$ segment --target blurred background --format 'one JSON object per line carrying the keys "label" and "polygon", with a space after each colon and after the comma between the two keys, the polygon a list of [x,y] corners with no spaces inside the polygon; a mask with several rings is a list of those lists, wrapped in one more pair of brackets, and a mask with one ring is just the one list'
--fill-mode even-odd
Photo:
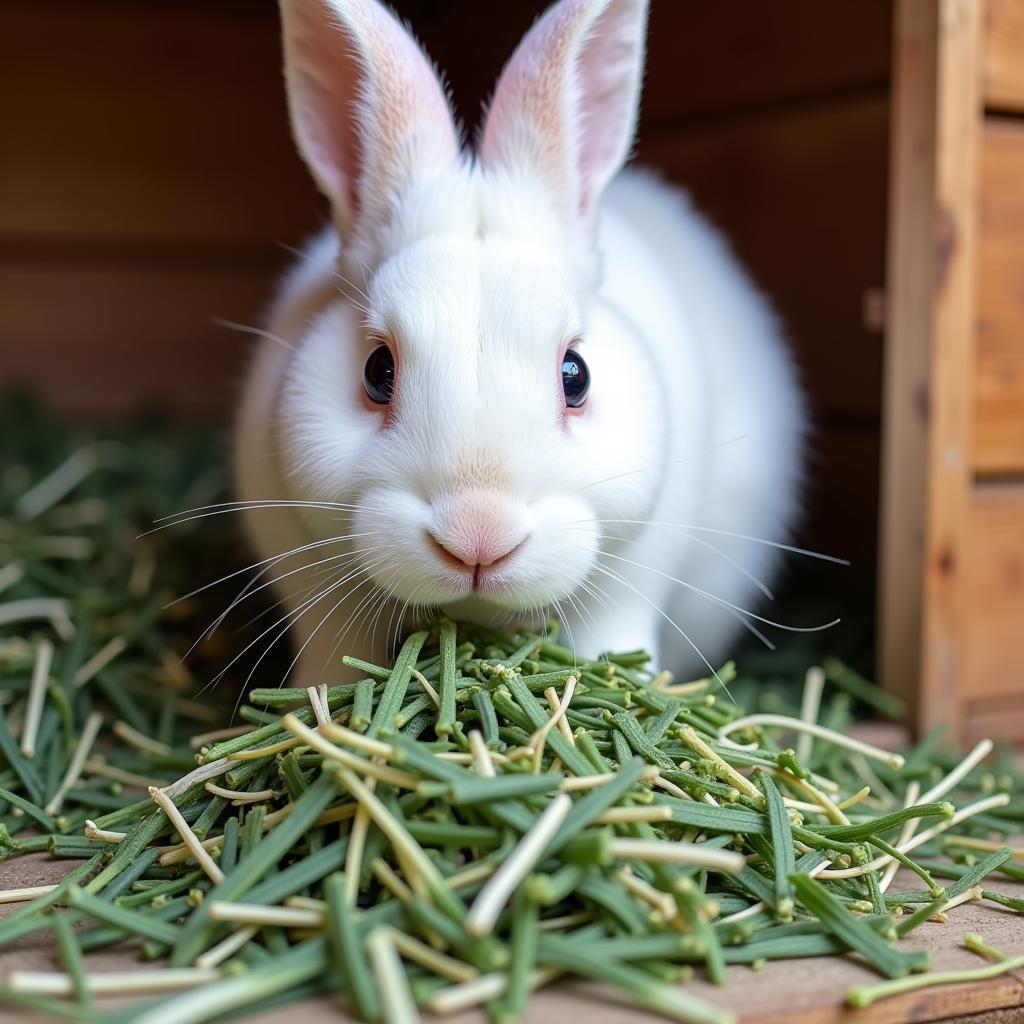
{"label": "blurred background", "polygon": [[[4,154],[0,163],[0,352],[0,386],[23,380],[67,413],[115,418],[150,403],[170,407],[181,415],[226,420],[251,339],[216,324],[215,317],[257,324],[290,251],[324,221],[325,208],[290,144],[282,87],[276,4],[270,0],[3,0],[0,35],[9,42],[0,72]],[[887,100],[891,10],[884,0],[738,5],[675,3],[655,0],[638,158],[690,189],[699,205],[724,229],[787,323],[814,403],[817,423],[807,541],[870,562],[875,544],[881,337],[871,304],[884,279]],[[471,133],[502,64],[544,4],[539,0],[484,5],[474,0],[401,0],[396,4],[451,82],[457,110]]]}
{"label": "blurred background", "polygon": [[[889,210],[931,201],[937,108],[947,81],[972,87],[977,69],[937,76],[935,58],[943,38],[980,48],[984,7],[986,60],[1003,61],[995,91],[967,94],[979,112],[1010,119],[1013,146],[1001,175],[1024,178],[1024,136],[1017,121],[1024,101],[1024,0],[788,0],[783,4],[736,0],[728,4],[654,0],[637,158],[690,190],[698,205],[722,228],[785,322],[812,402],[815,422],[802,544],[852,559],[854,570],[815,582],[816,619],[839,613],[858,622],[868,651],[874,621],[880,522],[889,532],[889,574],[907,591],[892,598],[891,675],[916,676],[918,668],[922,626],[922,546],[936,509],[922,504],[930,394],[927,361],[896,368],[889,400],[883,386],[887,248],[894,230]],[[6,0],[0,6],[0,35],[7,43],[0,69],[0,390],[21,382],[72,418],[114,420],[146,407],[161,407],[181,418],[227,424],[251,340],[218,320],[257,325],[291,249],[325,221],[325,206],[294,153],[285,116],[276,3],[266,0]],[[502,64],[544,3],[540,0],[395,0],[451,83],[455,105],[470,134]],[[1024,369],[1020,343],[997,331],[995,368],[984,378],[1000,423],[995,461],[979,472],[1001,486],[1024,470]],[[1003,538],[978,595],[1000,600],[1024,614],[1024,499],[1015,491],[994,518]],[[907,410],[909,439],[889,445],[890,515],[880,512],[881,411],[886,401]],[[901,292],[929,296],[936,253],[929,234],[924,248],[911,247]],[[1010,302],[1024,308],[1024,274],[1019,261],[1006,285]],[[894,164],[889,135],[900,109],[902,162]],[[1018,641],[1010,666],[1024,676],[1024,646]],[[973,666],[978,675],[1007,667],[990,660]],[[961,501],[976,478],[962,469]],[[989,648],[993,639],[983,631],[971,642]],[[1024,701],[1016,707],[1024,735]],[[909,353],[927,352],[927,338]]]}

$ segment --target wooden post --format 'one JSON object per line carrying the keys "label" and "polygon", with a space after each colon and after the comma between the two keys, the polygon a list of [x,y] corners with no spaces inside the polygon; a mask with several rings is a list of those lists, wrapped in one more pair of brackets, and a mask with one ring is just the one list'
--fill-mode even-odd
{"label": "wooden post", "polygon": [[982,113],[980,60],[983,6],[978,0],[897,0],[894,49],[888,273],[889,314],[883,404],[879,675],[885,686],[909,701],[912,725],[923,730],[941,722],[954,723],[962,643],[961,581],[972,478],[970,466],[971,375],[975,312],[976,183],[979,126]]}

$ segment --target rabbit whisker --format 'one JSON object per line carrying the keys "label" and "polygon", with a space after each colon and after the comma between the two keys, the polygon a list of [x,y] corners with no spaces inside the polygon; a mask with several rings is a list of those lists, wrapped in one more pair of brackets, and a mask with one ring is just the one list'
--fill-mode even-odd
{"label": "rabbit whisker", "polygon": [[648,466],[633,469],[615,474],[587,483],[575,490],[582,491],[606,483],[626,477],[646,472],[662,471],[667,467],[687,463],[700,456],[708,455],[747,438],[749,434],[745,432],[703,448],[698,449],[683,457]]}
{"label": "rabbit whisker", "polygon": [[727,530],[703,526],[666,521],[631,519],[588,519],[574,521],[565,525],[594,525],[615,524],[649,526],[663,528],[686,534],[693,532],[708,533],[746,541],[771,547],[791,553],[844,566],[850,566],[850,560],[783,543]]}
{"label": "rabbit whisker", "polygon": [[709,672],[724,688],[724,684],[717,672],[694,641],[670,615],[622,576],[609,567],[602,564],[596,564],[595,569],[627,588],[644,601],[678,632],[689,645],[707,668]]}
{"label": "rabbit whisker", "polygon": [[840,620],[836,619],[826,623],[810,627],[797,627],[778,622],[756,614],[688,582],[656,568],[625,557],[603,552],[602,556],[637,567],[677,584],[715,604],[731,610],[741,615],[770,626],[794,633],[811,633],[820,632],[835,626]]}
{"label": "rabbit whisker", "polygon": [[255,326],[244,324],[220,317],[215,315],[211,317],[212,322],[218,326],[271,341],[289,350],[294,351],[296,347],[284,338],[265,329]]}

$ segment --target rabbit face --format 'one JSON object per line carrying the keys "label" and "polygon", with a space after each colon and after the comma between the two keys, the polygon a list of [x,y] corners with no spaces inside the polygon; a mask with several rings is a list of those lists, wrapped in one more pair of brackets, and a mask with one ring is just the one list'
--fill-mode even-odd
{"label": "rabbit face", "polygon": [[[364,575],[393,597],[412,606],[448,607],[460,602],[519,612],[548,609],[587,586],[601,542],[600,518],[643,519],[650,511],[660,474],[635,472],[657,462],[669,410],[658,375],[643,340],[616,310],[596,297],[594,251],[577,247],[539,183],[466,164],[403,197],[385,230],[377,234],[373,268],[344,262],[338,289],[349,294],[325,309],[302,340],[290,364],[278,411],[290,493],[299,500],[350,505],[349,527]],[[338,533],[337,513],[310,509],[304,518],[314,538]],[[394,366],[387,396],[364,378],[372,357]],[[577,404],[579,372],[590,377],[584,399]],[[568,349],[572,374],[562,379]]]}

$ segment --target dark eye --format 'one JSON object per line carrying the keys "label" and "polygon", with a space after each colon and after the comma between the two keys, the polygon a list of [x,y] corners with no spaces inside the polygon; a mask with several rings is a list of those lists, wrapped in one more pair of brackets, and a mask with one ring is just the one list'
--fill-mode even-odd
{"label": "dark eye", "polygon": [[590,373],[586,363],[577,351],[570,349],[564,354],[561,370],[563,389],[566,405],[571,408],[578,408],[585,402],[588,393],[590,384]]}
{"label": "dark eye", "polygon": [[395,367],[394,358],[388,345],[381,344],[371,352],[364,366],[363,384],[367,395],[375,404],[387,404],[391,401],[395,383]]}

